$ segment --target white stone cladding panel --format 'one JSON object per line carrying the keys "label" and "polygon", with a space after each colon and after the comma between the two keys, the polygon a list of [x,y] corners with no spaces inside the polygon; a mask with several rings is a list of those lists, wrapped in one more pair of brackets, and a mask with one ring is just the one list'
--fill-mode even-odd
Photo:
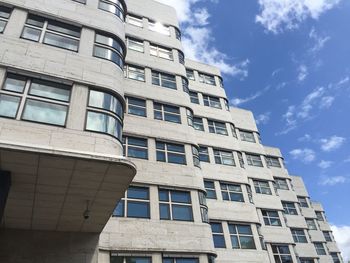
{"label": "white stone cladding panel", "polygon": [[332,256],[326,255],[319,255],[319,263],[327,263],[334,262],[332,258],[330,257]]}
{"label": "white stone cladding panel", "polygon": [[230,110],[233,121],[235,124],[237,128],[245,129],[248,130],[258,132],[258,131],[253,114],[251,111],[248,111],[246,110],[233,107],[230,107]]}
{"label": "white stone cladding panel", "polygon": [[261,232],[264,237],[264,240],[269,243],[285,243],[289,244],[294,243],[291,233],[289,228],[283,227],[266,226],[262,226],[261,228]]}
{"label": "white stone cladding panel", "polygon": [[278,189],[278,193],[281,200],[291,202],[296,202],[297,204],[298,200],[297,197],[293,191]]}
{"label": "white stone cladding panel", "polygon": [[317,258],[318,256],[315,249],[314,245],[311,243],[296,243],[295,247],[296,253],[302,257],[304,257]]}
{"label": "white stone cladding panel", "polygon": [[257,154],[265,155],[265,150],[263,146],[261,144],[248,142],[242,141],[240,141],[240,150],[244,151],[245,152]]}
{"label": "white stone cladding panel", "polygon": [[306,218],[316,218],[316,215],[313,209],[311,208],[301,207],[302,215]]}
{"label": "white stone cladding panel", "polygon": [[257,194],[253,193],[253,198],[255,206],[259,208],[270,209],[279,210],[283,210],[283,208],[280,200],[278,196],[271,195]]}
{"label": "white stone cladding panel", "polygon": [[297,176],[291,176],[292,182],[294,189],[294,190],[298,196],[301,196],[308,197],[309,195],[307,191],[303,181],[301,177]]}
{"label": "white stone cladding panel", "polygon": [[196,135],[198,145],[203,145],[210,146],[214,148],[226,150],[239,150],[239,145],[237,139],[233,138],[234,137],[210,133],[201,133],[198,131],[199,132],[195,132],[195,134],[200,134],[200,137]]}
{"label": "white stone cladding panel", "polygon": [[208,95],[223,98],[227,98],[226,93],[224,89],[220,87],[214,86],[207,84],[200,83],[196,81],[190,80],[189,81],[189,86],[191,91],[194,91]]}
{"label": "white stone cladding panel", "polygon": [[132,220],[123,218],[116,219],[112,218],[108,222],[100,237],[100,248],[110,250],[129,251],[131,247],[133,251],[165,251],[188,252],[197,253],[201,252],[206,253],[214,253],[213,243],[211,235],[211,230],[209,224],[200,224],[196,223],[152,220],[144,220],[140,219],[136,220]]}
{"label": "white stone cladding panel", "polygon": [[324,209],[321,203],[315,202],[312,201],[311,204],[312,202],[312,207],[313,207],[315,211],[323,211],[324,213]]}
{"label": "white stone cladding panel", "polygon": [[338,247],[336,242],[327,242],[327,246],[330,252],[340,252],[340,251]]}
{"label": "white stone cladding panel", "polygon": [[213,220],[213,219],[218,220],[229,221],[244,222],[259,223],[259,219],[256,210],[255,206],[248,202],[242,203],[239,202],[221,201],[209,199],[207,201],[209,209],[209,218]]}
{"label": "white stone cladding panel", "polygon": [[215,108],[202,105],[195,104],[191,104],[193,110],[195,115],[204,117],[215,120],[225,122],[232,122],[230,115],[230,113],[223,108],[224,104],[223,106],[222,104],[222,109],[217,109]]}
{"label": "white stone cladding panel", "polygon": [[329,226],[328,222],[324,221],[318,221],[319,226],[322,231],[331,231],[330,224]]}
{"label": "white stone cladding panel", "polygon": [[248,250],[239,250],[221,249],[217,249],[217,252],[218,256],[215,261],[215,262],[220,263],[233,263],[231,262],[240,263],[255,263],[270,262],[268,254],[266,251]]}
{"label": "white stone cladding panel", "polygon": [[206,64],[196,61],[188,59],[186,59],[185,63],[186,67],[192,69],[205,73],[212,75],[221,76],[221,74],[220,70],[216,67]]}
{"label": "white stone cladding panel", "polygon": [[266,146],[264,146],[265,151],[267,155],[271,155],[272,156],[283,158],[282,154],[279,148],[272,147]]}
{"label": "white stone cladding panel", "polygon": [[245,170],[248,177],[250,178],[257,179],[273,181],[273,177],[269,169],[268,168],[260,167],[256,167],[245,164]]}
{"label": "white stone cladding panel", "polygon": [[287,226],[293,228],[298,228],[307,229],[307,225],[305,220],[303,216],[295,215],[290,215],[286,214],[284,215]]}
{"label": "white stone cladding panel", "polygon": [[323,234],[322,231],[316,230],[310,230],[308,231],[312,242],[326,242]]}
{"label": "white stone cladding panel", "polygon": [[201,163],[203,177],[207,179],[224,181],[231,182],[246,184],[248,185],[249,184],[248,179],[245,173],[244,169],[240,168],[236,166],[235,167],[224,165],[211,164],[205,163]]}
{"label": "white stone cladding panel", "polygon": [[149,0],[145,0],[141,1],[137,0],[127,0],[125,1],[128,7],[128,11],[133,14],[137,14],[141,15],[145,17],[151,18],[159,22],[179,27],[177,16],[176,12],[174,8],[168,5],[163,4],[155,1]]}
{"label": "white stone cladding panel", "polygon": [[86,6],[70,0],[64,0],[60,1],[52,0],[1,0],[3,2],[29,10],[34,13],[44,16],[44,17],[60,19],[65,22],[78,25],[82,25],[108,32],[117,36],[121,39],[125,39],[124,22],[111,13],[98,9],[97,6],[87,4]]}
{"label": "white stone cladding panel", "polygon": [[269,167],[270,170],[274,177],[278,177],[285,178],[290,180],[290,177],[287,170],[283,168]]}

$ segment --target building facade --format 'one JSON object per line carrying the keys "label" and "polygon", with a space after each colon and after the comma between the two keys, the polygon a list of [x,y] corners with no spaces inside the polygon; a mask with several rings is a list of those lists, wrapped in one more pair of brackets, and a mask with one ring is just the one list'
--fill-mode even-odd
{"label": "building facade", "polygon": [[0,0],[0,149],[0,172],[5,186],[1,193],[0,210],[2,217],[0,235],[0,242],[7,245],[0,248],[0,262],[73,262],[132,263],[238,263],[269,262],[274,263],[343,262],[320,204],[311,202],[301,178],[289,175],[279,149],[263,145],[252,113],[242,109],[230,108],[219,70],[212,66],[185,59],[181,43],[181,33],[174,9],[152,0],[41,0]]}

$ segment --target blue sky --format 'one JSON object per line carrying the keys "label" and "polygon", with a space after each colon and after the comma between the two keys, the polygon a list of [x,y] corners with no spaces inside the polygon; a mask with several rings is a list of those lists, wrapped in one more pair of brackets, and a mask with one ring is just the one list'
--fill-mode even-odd
{"label": "blue sky", "polygon": [[177,9],[184,35],[183,42],[187,57],[216,65],[224,72],[225,89],[232,105],[252,110],[257,120],[264,144],[281,148],[290,174],[303,176],[312,199],[322,202],[326,210],[328,219],[333,225],[334,233],[344,252],[344,257],[350,257],[350,150],[350,116],[350,1],[345,0],[158,0],[172,5]]}

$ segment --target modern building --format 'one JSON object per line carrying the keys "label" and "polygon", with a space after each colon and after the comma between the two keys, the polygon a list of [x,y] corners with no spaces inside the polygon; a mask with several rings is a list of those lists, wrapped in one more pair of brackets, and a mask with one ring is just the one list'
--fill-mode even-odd
{"label": "modern building", "polygon": [[263,146],[252,112],[241,109],[230,108],[219,70],[212,66],[185,59],[181,43],[181,33],[174,9],[152,0],[0,0],[0,201],[0,262],[149,263],[254,263],[269,262],[274,263],[343,262],[320,204],[312,202],[300,177],[290,176],[283,162],[283,157],[279,149]]}

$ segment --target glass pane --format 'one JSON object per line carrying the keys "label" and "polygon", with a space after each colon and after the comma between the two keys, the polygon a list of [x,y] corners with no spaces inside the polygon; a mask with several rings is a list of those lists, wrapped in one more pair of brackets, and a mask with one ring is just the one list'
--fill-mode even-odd
{"label": "glass pane", "polygon": [[123,118],[123,107],[120,101],[114,96],[108,93],[102,92],[103,91],[90,90],[89,101],[89,106],[104,109],[112,112],[119,116],[119,117]]}
{"label": "glass pane", "polygon": [[255,245],[253,237],[240,236],[240,241],[242,250],[243,249],[255,249]]}
{"label": "glass pane", "polygon": [[8,22],[4,21],[0,20],[0,33],[3,33],[4,30],[7,23]]}
{"label": "glass pane", "polygon": [[245,234],[250,235],[252,234],[251,227],[247,225],[237,225],[238,233],[241,234]]}
{"label": "glass pane", "polygon": [[29,92],[30,95],[34,95],[36,96],[68,102],[70,98],[70,88],[69,86],[42,80],[33,80]]}
{"label": "glass pane", "polygon": [[86,129],[91,131],[95,131],[109,134],[121,140],[122,134],[122,126],[120,122],[114,118],[106,114],[94,112],[89,111],[88,113],[87,120]]}
{"label": "glass pane", "polygon": [[26,77],[16,75],[8,73],[4,86],[4,90],[12,91],[16,92],[23,93],[25,87],[26,81]]}
{"label": "glass pane", "polygon": [[147,140],[142,138],[130,137],[128,137],[128,144],[131,145],[145,147],[147,147]]}
{"label": "glass pane", "polygon": [[7,18],[9,18],[12,11],[12,9],[4,6],[0,6],[0,17]]}
{"label": "glass pane", "polygon": [[106,36],[98,34],[96,34],[96,38],[95,42],[100,44],[108,46],[114,49],[120,53],[121,54],[123,54],[123,50],[122,47],[117,40],[111,37]]}
{"label": "glass pane", "polygon": [[68,37],[55,34],[54,33],[46,32],[43,43],[50,45],[74,51],[78,51],[79,44],[79,40],[73,39]]}
{"label": "glass pane", "polygon": [[170,220],[170,209],[168,204],[160,204],[160,219],[163,219]]}
{"label": "glass pane", "polygon": [[128,113],[134,115],[141,116],[145,117],[146,115],[146,109],[144,108],[137,107],[130,105],[129,104]]}
{"label": "glass pane", "polygon": [[126,257],[126,263],[151,263],[151,258],[145,257]]}
{"label": "glass pane", "polygon": [[123,66],[123,60],[120,54],[116,52],[109,49],[103,47],[95,46],[94,49],[94,56],[97,57],[109,60],[113,62],[117,65],[122,68]]}
{"label": "glass pane", "polygon": [[176,261],[176,263],[198,263],[198,259],[194,258],[177,258]]}
{"label": "glass pane", "polygon": [[165,113],[164,116],[164,120],[167,121],[177,123],[181,123],[181,119],[179,115],[177,115]]}
{"label": "glass pane", "polygon": [[167,190],[159,190],[159,200],[162,201],[169,201],[169,191]]}
{"label": "glass pane", "polygon": [[186,203],[190,204],[191,202],[191,197],[189,192],[173,191],[171,191],[171,198],[172,202],[181,203]]}
{"label": "glass pane", "polygon": [[226,248],[225,240],[223,235],[213,235],[214,247],[217,248]]}
{"label": "glass pane", "polygon": [[182,164],[186,164],[186,159],[185,155],[182,154],[168,153],[168,161],[169,163]]}
{"label": "glass pane", "polygon": [[28,99],[26,102],[22,119],[37,122],[39,122],[63,126],[65,125],[66,116],[68,107],[67,106],[55,104],[39,101]]}
{"label": "glass pane", "polygon": [[244,202],[244,199],[242,194],[234,193],[230,193],[230,197],[231,201]]}
{"label": "glass pane", "polygon": [[28,27],[24,27],[23,33],[22,34],[22,38],[38,42],[40,38],[41,32],[41,30],[37,29],[30,28]]}
{"label": "glass pane", "polygon": [[2,94],[0,94],[0,115],[3,116],[13,118],[15,118],[17,113],[18,107],[21,99],[22,98],[13,96]]}
{"label": "glass pane", "polygon": [[215,233],[221,233],[223,232],[222,225],[221,223],[210,223],[212,232]]}
{"label": "glass pane", "polygon": [[232,249],[233,248],[240,248],[238,238],[237,236],[231,236]]}
{"label": "glass pane", "polygon": [[150,216],[150,212],[149,204],[148,202],[144,202],[128,201],[127,204],[127,217],[144,218],[149,218]]}
{"label": "glass pane", "polygon": [[49,21],[47,28],[49,30],[72,36],[78,38],[80,38],[80,33],[81,29],[78,27],[70,25],[56,21]]}
{"label": "glass pane", "polygon": [[148,150],[146,149],[138,148],[129,146],[128,149],[128,157],[131,157],[143,159],[148,159]]}
{"label": "glass pane", "polygon": [[156,155],[157,153],[157,161],[165,162],[166,160],[165,152],[159,151],[157,151]]}
{"label": "glass pane", "polygon": [[27,19],[26,24],[32,25],[38,27],[43,27],[44,25],[45,19],[42,17],[30,14],[29,14]]}
{"label": "glass pane", "polygon": [[183,153],[185,152],[184,147],[183,145],[171,144],[168,143],[167,146],[168,151],[179,152],[179,153]]}
{"label": "glass pane", "polygon": [[113,213],[113,216],[117,216],[122,217],[124,216],[124,200],[120,200],[122,201],[119,201]]}
{"label": "glass pane", "polygon": [[149,190],[148,188],[140,187],[134,187],[132,186],[128,188],[127,193],[127,197],[133,199],[141,199],[148,200],[149,198]]}
{"label": "glass pane", "polygon": [[173,220],[190,221],[192,221],[192,208],[191,206],[173,205],[172,206],[172,210]]}

